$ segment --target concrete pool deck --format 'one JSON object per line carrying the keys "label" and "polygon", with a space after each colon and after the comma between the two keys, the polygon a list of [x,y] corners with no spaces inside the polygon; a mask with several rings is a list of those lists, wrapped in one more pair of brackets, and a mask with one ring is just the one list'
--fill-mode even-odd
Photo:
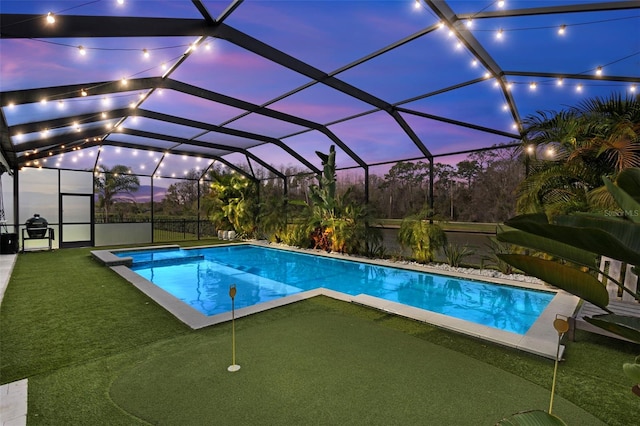
{"label": "concrete pool deck", "polygon": [[[27,402],[28,382],[27,378],[11,383],[0,385],[0,425],[5,426],[24,426],[27,422]],[[1,303],[14,266],[17,258],[17,254],[2,254],[0,257],[0,305]]]}
{"label": "concrete pool deck", "polygon": [[[382,266],[402,268],[417,271],[487,282],[552,292],[556,295],[524,336],[509,332],[391,301],[362,294],[354,296],[323,288],[318,288],[236,310],[235,318],[242,317],[321,295],[352,303],[356,303],[386,312],[424,322],[439,327],[517,349],[551,359],[555,359],[558,351],[558,334],[552,325],[557,316],[569,318],[573,315],[579,302],[579,298],[561,290],[557,290],[539,283],[529,283],[500,278],[450,272],[418,264],[403,264],[380,260],[360,258],[333,253],[314,251],[313,254],[341,259],[352,260]],[[92,251],[92,255],[99,261],[108,266],[183,322],[194,330],[232,320],[230,312],[207,316],[189,306],[131,270],[127,265],[131,259],[117,257],[113,253],[119,251],[131,251],[136,249]],[[272,245],[265,242],[253,241],[245,244],[250,244],[310,254],[307,250]],[[144,247],[139,250],[147,250],[155,248],[179,248],[176,246]],[[564,344],[559,347],[559,357],[561,360],[564,350]]]}

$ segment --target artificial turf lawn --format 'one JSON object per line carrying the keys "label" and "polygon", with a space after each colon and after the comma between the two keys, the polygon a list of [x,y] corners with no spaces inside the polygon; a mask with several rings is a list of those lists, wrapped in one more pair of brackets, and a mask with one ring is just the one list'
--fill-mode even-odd
{"label": "artificial turf lawn", "polygon": [[[414,424],[444,424],[467,425],[493,424],[502,417],[521,410],[524,397],[529,407],[544,408],[548,406],[548,391],[516,376],[482,362],[403,333],[383,327],[371,321],[339,313],[308,303],[307,310],[264,324],[243,328],[238,335],[238,362],[243,367],[237,373],[229,373],[225,368],[231,363],[229,333],[219,332],[185,345],[174,346],[120,373],[111,386],[111,399],[124,410],[153,424],[361,424],[365,425]],[[556,403],[556,413],[581,425],[600,424],[595,418],[560,398]]]}
{"label": "artificial turf lawn", "polygon": [[[220,393],[215,383],[203,382],[198,387],[199,371],[185,383],[179,380],[193,369],[181,370],[182,366],[217,362],[208,374],[220,374],[223,380],[247,380],[244,395],[266,388],[284,397],[287,386],[294,385],[312,392],[312,399],[320,395],[316,387],[303,388],[306,378],[326,381],[323,399],[349,388],[343,380],[366,384],[365,389],[388,402],[388,412],[404,424],[411,424],[414,414],[426,408],[411,406],[410,410],[401,409],[407,397],[394,389],[399,389],[418,396],[430,391],[430,406],[439,406],[442,413],[461,412],[461,400],[471,403],[485,392],[484,384],[502,383],[502,379],[473,382],[473,376],[493,369],[502,375],[509,372],[544,388],[541,394],[548,396],[553,362],[433,328],[427,325],[326,298],[317,298],[245,318],[237,322],[240,371],[235,378],[224,369],[230,362],[229,325],[223,325],[192,332],[108,269],[91,260],[86,249],[69,249],[20,255],[2,306],[0,340],[1,382],[5,383],[29,377],[29,422],[35,424],[138,424],[126,411],[145,418],[144,406],[153,404],[155,414],[172,405],[162,402],[163,387],[158,382],[141,380],[136,384],[157,392],[157,399],[141,391],[123,399],[121,390],[128,377],[134,377],[138,368],[166,371],[161,378],[174,387],[191,384],[179,392],[180,399],[206,409],[193,410],[206,414],[210,406],[220,407],[222,400],[209,404],[214,396],[222,397],[225,390],[243,388],[225,383]],[[632,360],[639,347],[581,334],[579,342],[569,343],[566,354],[567,360],[560,366],[557,393],[612,425],[640,424],[638,401],[630,392],[630,385],[621,372],[621,363]],[[431,381],[421,380],[416,367],[408,370],[416,381],[411,388],[406,380],[396,383],[389,379],[407,371],[405,365],[422,366],[426,360],[455,358],[427,350],[427,346],[450,349],[461,361],[437,370],[449,374],[445,386],[434,387]],[[405,362],[382,362],[383,368],[363,371],[356,380],[349,376],[350,364],[325,351],[339,349],[356,357],[369,356],[366,361],[356,364],[367,367],[383,355],[388,341],[374,336],[391,331],[399,335],[401,351],[392,352],[393,357],[407,353]],[[320,350],[315,365],[339,365],[341,374],[335,380],[311,367],[287,371],[274,364],[282,357],[289,357],[289,364],[302,363],[314,350]],[[282,407],[256,397],[245,409],[266,419],[282,411]],[[347,338],[350,327],[330,325],[328,320],[312,322],[314,315],[325,315],[358,323],[373,337],[359,338],[366,333],[359,332]],[[520,395],[507,391],[509,396],[520,400],[516,410],[534,408],[547,409],[548,400],[534,406],[530,391]],[[304,333],[323,324],[335,331],[327,337],[339,339],[337,344],[319,344],[312,339],[323,333]],[[334,412],[316,411],[332,405],[325,402],[316,407],[315,423],[330,423]],[[286,331],[287,338],[277,342],[265,332]],[[446,393],[457,383],[468,384],[460,394]],[[303,346],[292,343],[299,339],[306,344],[305,357],[296,357]],[[474,410],[487,410],[492,405],[481,401]],[[351,411],[364,403],[355,400],[348,405]],[[425,345],[412,356],[408,349],[417,345]],[[307,404],[302,414],[313,412],[314,404]],[[202,402],[202,388],[213,394]],[[128,400],[138,402],[139,408],[125,406]],[[499,420],[491,410],[489,423]],[[261,355],[264,351],[274,351],[271,356]],[[479,368],[465,368],[479,362]],[[393,375],[391,367],[400,369]],[[250,351],[252,339],[256,348]],[[274,373],[273,379],[263,378]]]}

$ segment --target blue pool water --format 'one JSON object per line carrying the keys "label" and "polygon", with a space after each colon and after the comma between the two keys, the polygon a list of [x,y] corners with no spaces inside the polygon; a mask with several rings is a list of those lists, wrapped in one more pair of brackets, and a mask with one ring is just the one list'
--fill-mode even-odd
{"label": "blue pool water", "polygon": [[117,252],[113,254],[134,258],[132,270],[207,316],[231,311],[230,285],[236,284],[235,308],[242,308],[301,292],[322,287],[351,295],[365,294],[519,334],[525,334],[554,296],[553,293],[449,277],[384,266],[249,245],[238,245],[184,250],[178,249]]}

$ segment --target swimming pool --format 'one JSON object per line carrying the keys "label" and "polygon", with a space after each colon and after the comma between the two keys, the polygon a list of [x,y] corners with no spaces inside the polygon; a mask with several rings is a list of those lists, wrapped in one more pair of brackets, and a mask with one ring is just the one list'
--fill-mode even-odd
{"label": "swimming pool", "polygon": [[113,253],[120,257],[133,259],[130,269],[208,317],[231,311],[231,300],[228,294],[229,286],[235,283],[237,290],[234,307],[241,308],[260,304],[318,288],[324,288],[352,296],[365,295],[406,305],[504,331],[524,336],[555,296],[554,292],[502,285],[393,267],[253,245],[234,245],[202,248],[123,251]]}

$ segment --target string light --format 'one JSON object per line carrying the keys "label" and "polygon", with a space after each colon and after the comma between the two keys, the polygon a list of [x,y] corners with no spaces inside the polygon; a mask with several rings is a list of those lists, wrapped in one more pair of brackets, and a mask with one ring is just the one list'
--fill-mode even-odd
{"label": "string light", "polygon": [[420,0],[415,0],[414,5],[414,9],[419,9],[421,7]]}
{"label": "string light", "polygon": [[566,31],[566,27],[568,27],[564,24],[563,24],[559,27],[558,32],[559,35],[564,35]]}
{"label": "string light", "polygon": [[471,28],[472,26],[473,21],[472,20],[470,17],[466,22],[466,26],[467,28]]}
{"label": "string light", "polygon": [[86,49],[81,45],[79,45],[78,48],[80,55],[86,55]]}
{"label": "string light", "polygon": [[534,89],[535,91],[537,87],[537,83],[533,82],[529,84],[529,89],[533,91]]}
{"label": "string light", "polygon": [[633,93],[637,92],[636,91],[636,86],[634,83],[630,88],[629,90]]}
{"label": "string light", "polygon": [[582,84],[578,84],[576,87],[576,91],[578,92],[582,92],[583,88],[583,85]]}
{"label": "string light", "polygon": [[498,8],[503,8],[505,4],[505,1],[503,0],[499,0],[497,3]]}
{"label": "string light", "polygon": [[47,103],[47,99],[46,98],[42,98],[40,101],[40,103],[44,105],[45,104]]}
{"label": "string light", "polygon": [[596,69],[596,76],[602,76],[603,70],[602,66],[598,66]]}
{"label": "string light", "polygon": [[124,4],[124,0],[117,0],[118,5],[122,5]]}
{"label": "string light", "polygon": [[126,77],[122,77],[121,82],[122,85],[127,85],[128,81],[127,81]]}
{"label": "string light", "polygon": [[143,54],[144,59],[145,58],[149,58],[150,54],[148,50],[148,48],[147,50],[146,48],[142,50]]}
{"label": "string light", "polygon": [[496,38],[498,39],[502,39],[504,31],[503,29],[499,29],[497,33],[496,34]]}
{"label": "string light", "polygon": [[52,24],[55,23],[55,16],[52,12],[48,12],[46,19],[46,20],[48,24]]}
{"label": "string light", "polygon": [[82,89],[81,92],[81,96],[86,97],[88,94],[85,89]]}
{"label": "string light", "polygon": [[558,78],[556,82],[557,87],[558,86],[562,86],[564,83],[564,79],[562,78]]}
{"label": "string light", "polygon": [[473,67],[477,67],[478,66],[478,62],[477,59],[473,59],[471,63],[471,64]]}

